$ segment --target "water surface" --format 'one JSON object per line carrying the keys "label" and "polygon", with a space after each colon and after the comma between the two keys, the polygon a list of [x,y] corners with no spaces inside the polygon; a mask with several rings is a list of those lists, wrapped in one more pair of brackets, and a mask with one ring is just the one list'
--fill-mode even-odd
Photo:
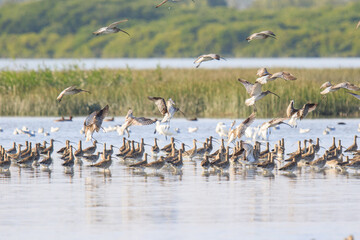
{"label": "water surface", "polygon": [[[39,169],[21,169],[12,165],[10,175],[0,174],[0,229],[5,239],[108,239],[113,238],[122,239],[268,239],[342,239],[352,233],[356,238],[360,236],[360,186],[360,176],[352,172],[340,174],[330,170],[319,173],[303,171],[294,177],[289,177],[274,171],[272,176],[265,176],[251,169],[231,168],[228,174],[204,174],[198,162],[185,162],[181,175],[163,169],[157,173],[150,171],[142,173],[132,171],[120,160],[115,159],[110,169],[111,173],[104,174],[86,166],[75,166],[73,174],[65,173],[57,154],[53,153],[55,163],[50,173]],[[54,118],[0,118],[0,127],[4,130],[0,134],[0,144],[9,149],[13,141],[21,143],[28,140],[34,143],[53,138],[63,142],[67,139],[76,142],[85,138],[79,132],[82,126],[84,118],[76,118],[71,122],[53,123]],[[359,121],[355,119],[303,120],[295,130],[283,125],[279,130],[272,130],[269,140],[271,145],[284,136],[286,152],[295,151],[297,140],[320,137],[322,147],[330,147],[333,136],[342,139],[342,143],[345,147],[352,144],[354,135],[357,131]],[[228,119],[202,119],[192,122],[181,119],[173,119],[171,129],[178,127],[180,131],[175,138],[191,146],[193,137],[201,141],[211,135],[216,137],[215,126],[221,120],[229,126],[232,120]],[[144,136],[145,143],[152,144],[155,136],[153,132],[154,126],[132,127],[131,139],[138,140]],[[115,132],[106,133],[100,132],[93,135],[100,142],[121,146],[122,137]],[[13,135],[13,130],[25,126],[36,131],[35,136]],[[42,127],[50,133],[50,126],[61,127],[59,131],[46,136],[37,133],[38,128]],[[104,122],[104,127],[123,123],[123,117],[116,117],[114,122]],[[323,135],[324,128],[331,125],[336,128],[327,135]],[[159,145],[163,146],[170,141],[161,136],[156,136],[160,138]],[[199,127],[196,133],[187,133],[187,127]],[[310,133],[299,134],[299,128],[311,128]],[[255,120],[254,126],[259,125],[266,120]],[[56,143],[56,149],[62,147],[64,143]],[[343,121],[346,125],[337,125]],[[84,143],[85,148],[91,144]],[[145,149],[150,153],[148,145]],[[97,149],[102,150],[101,144]]]}

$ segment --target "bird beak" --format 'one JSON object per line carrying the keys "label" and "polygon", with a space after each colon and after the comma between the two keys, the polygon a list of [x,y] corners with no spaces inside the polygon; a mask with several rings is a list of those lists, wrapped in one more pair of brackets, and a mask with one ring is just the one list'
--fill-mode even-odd
{"label": "bird beak", "polygon": [[224,60],[227,61],[225,58],[221,57],[219,58]]}
{"label": "bird beak", "polygon": [[278,95],[270,91],[269,93],[270,93],[278,97],[279,99],[280,97]]}

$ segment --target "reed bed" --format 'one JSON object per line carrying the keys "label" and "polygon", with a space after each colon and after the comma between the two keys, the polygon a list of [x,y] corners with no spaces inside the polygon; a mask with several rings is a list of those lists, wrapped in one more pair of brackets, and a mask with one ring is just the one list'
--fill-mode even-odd
{"label": "reed bed", "polygon": [[[110,115],[122,116],[127,113],[128,108],[133,108],[135,116],[161,117],[153,103],[147,99],[147,96],[161,96],[166,99],[171,97],[180,109],[186,113],[187,117],[228,118],[243,118],[247,116],[253,111],[252,107],[248,107],[243,103],[248,96],[244,88],[236,79],[241,78],[254,83],[256,69],[224,69],[216,70],[194,69],[167,69],[159,68],[152,70],[136,70],[128,69],[122,70],[100,69],[88,71],[79,69],[75,66],[67,70],[61,71],[44,70],[32,71],[0,71],[0,112],[2,116],[73,116],[86,115],[109,103],[110,108]],[[283,117],[290,100],[295,100],[295,107],[299,107],[308,102],[319,103],[318,109],[308,116],[313,118],[332,117],[359,117],[359,100],[341,90],[330,94],[325,97],[321,96],[319,86],[327,80],[335,84],[346,80],[355,84],[360,84],[360,69],[313,69],[285,69],[299,78],[295,81],[287,81],[278,79],[263,86],[263,90],[270,90],[278,94],[280,98],[271,95],[267,96],[257,104],[258,111],[257,118]],[[65,88],[74,85],[92,92],[91,94],[83,93],[72,96],[65,96],[60,104],[56,100],[57,95]],[[283,69],[268,69],[272,72],[279,71]]]}

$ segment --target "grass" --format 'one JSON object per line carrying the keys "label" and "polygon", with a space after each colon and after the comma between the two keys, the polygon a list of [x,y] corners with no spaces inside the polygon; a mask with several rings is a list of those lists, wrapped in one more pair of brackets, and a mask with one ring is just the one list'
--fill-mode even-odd
{"label": "grass", "polygon": [[[64,71],[41,70],[37,71],[0,71],[0,115],[5,116],[49,116],[86,115],[109,103],[111,115],[121,116],[126,115],[128,108],[132,108],[135,116],[161,116],[155,106],[146,96],[160,96],[166,99],[171,97],[180,109],[186,113],[188,117],[228,118],[244,118],[252,112],[252,108],[245,105],[244,101],[248,96],[244,88],[236,79],[241,78],[254,83],[256,69],[225,69],[215,70],[193,69],[174,69],[134,70],[130,69],[120,70],[101,69],[88,71],[80,70],[76,66]],[[280,98],[270,95],[259,101],[257,105],[259,118],[268,118],[285,116],[286,109],[291,99],[295,100],[295,107],[299,108],[307,102],[319,103],[318,108],[308,116],[315,118],[330,117],[359,117],[359,100],[345,93],[344,89],[328,94],[325,98],[321,96],[319,87],[323,82],[328,81],[335,83],[346,81],[356,84],[360,83],[360,69],[334,69],[330,70],[286,69],[297,77],[297,81],[286,81],[279,79],[263,86],[263,90],[269,90],[278,94]],[[75,85],[81,88],[91,91],[91,94],[83,93],[72,96],[65,96],[60,104],[56,101],[56,97],[62,90],[71,85]],[[279,71],[283,69],[268,69],[272,72]]]}

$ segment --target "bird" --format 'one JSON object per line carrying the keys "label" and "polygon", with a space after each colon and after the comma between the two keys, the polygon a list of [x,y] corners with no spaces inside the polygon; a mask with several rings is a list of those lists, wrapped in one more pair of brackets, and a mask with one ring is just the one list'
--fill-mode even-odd
{"label": "bird", "polygon": [[356,134],[354,137],[354,143],[343,152],[353,152],[357,151],[358,146],[357,145],[357,138],[359,138]]}
{"label": "bird", "polygon": [[146,166],[144,167],[155,169],[155,171],[156,171],[162,168],[165,164],[165,160],[163,156],[160,156],[159,160],[154,161],[143,166]]}
{"label": "bird", "polygon": [[264,92],[261,91],[262,85],[262,84],[257,82],[254,84],[251,83],[245,80],[239,78],[238,81],[242,83],[242,84],[245,88],[247,92],[247,93],[252,97],[245,100],[245,104],[248,106],[250,106],[254,105],[254,108],[256,111],[255,102],[261,99],[270,93],[278,97],[279,97],[278,95],[268,90]]}
{"label": "bird", "polygon": [[104,154],[103,157],[104,155],[104,159],[101,161],[90,165],[90,167],[94,167],[102,169],[105,171],[108,170],[112,163],[112,159],[111,155],[109,155],[105,158]]}
{"label": "bird", "polygon": [[202,55],[197,58],[193,63],[195,64],[195,63],[199,64],[195,67],[198,68],[201,64],[202,62],[214,60],[218,60],[222,59],[226,61],[226,59],[217,54],[204,54],[206,55]]}
{"label": "bird", "polygon": [[256,82],[258,82],[262,84],[266,84],[269,81],[273,81],[277,79],[277,78],[281,78],[285,80],[296,80],[297,78],[290,73],[288,72],[279,72],[272,74],[269,73],[266,68],[261,68],[257,71],[257,75],[260,77],[256,79]]}
{"label": "bird", "polygon": [[140,169],[144,169],[146,167],[144,166],[148,164],[147,157],[147,153],[144,154],[144,159],[142,161],[129,165],[129,167],[134,168]]}
{"label": "bird", "polygon": [[81,92],[85,92],[90,93],[89,91],[77,88],[75,87],[77,86],[71,86],[65,89],[58,95],[57,100],[59,102],[61,102],[62,98],[66,95],[73,95],[77,94]]}
{"label": "bird", "polygon": [[123,20],[122,20],[115,22],[112,23],[106,27],[103,27],[92,33],[97,36],[100,35],[112,33],[116,33],[121,31],[129,36],[130,36],[130,34],[116,26],[120,23],[127,22],[128,20],[129,19],[125,19]]}
{"label": "bird", "polygon": [[83,150],[83,154],[93,154],[96,150],[97,146],[97,142],[95,139],[93,142],[93,145]]}
{"label": "bird", "polygon": [[[158,8],[170,0],[163,0],[162,2],[155,6],[155,8]],[[196,2],[194,0],[191,1]]]}
{"label": "bird", "polygon": [[109,111],[109,107],[107,104],[104,108],[98,111],[96,111],[92,112],[89,116],[88,115],[84,122],[84,128],[86,139],[86,141],[90,141],[92,138],[93,133],[94,131],[98,132],[100,129],[104,118],[105,118]]}
{"label": "bird", "polygon": [[325,88],[324,89],[320,94],[324,95],[330,93],[328,92],[333,92],[341,89],[342,88],[353,91],[360,91],[360,88],[357,86],[353,84],[348,82],[344,82],[334,85],[332,85],[330,81],[329,81],[324,83],[320,86],[320,90],[321,89]]}
{"label": "bird", "polygon": [[137,126],[150,125],[156,122],[158,120],[156,119],[151,119],[143,117],[135,117],[134,118],[132,109],[129,109],[127,115],[126,115],[124,124],[120,126],[119,132],[120,132],[122,136],[125,130],[126,131],[128,135],[129,138],[130,136],[130,134],[128,128],[131,126]]}
{"label": "bird", "polygon": [[290,126],[296,127],[297,125],[297,119],[299,119],[301,120],[306,117],[308,113],[314,111],[318,105],[317,103],[308,103],[304,104],[302,108],[298,109],[294,108],[294,100],[291,100],[286,112],[288,118],[290,118],[289,122],[288,122]]}
{"label": "bird", "polygon": [[16,144],[17,143],[13,142],[13,147],[7,150],[6,151],[7,154],[15,154],[17,151]]}
{"label": "bird", "polygon": [[175,113],[179,111],[181,113],[185,116],[185,115],[180,109],[175,107],[175,103],[170,97],[166,103],[163,97],[156,97],[148,96],[148,99],[154,102],[158,108],[163,117],[162,121],[161,119],[161,123],[171,122],[170,121],[172,117],[173,117]]}
{"label": "bird", "polygon": [[249,42],[255,39],[265,39],[269,37],[276,39],[276,35],[271,31],[267,30],[266,31],[262,31],[258,33],[254,33],[250,35],[250,36],[245,39]]}
{"label": "bird", "polygon": [[216,127],[215,129],[216,133],[218,133],[221,138],[223,137],[227,137],[228,133],[228,130],[224,128],[226,127],[224,122],[219,122]]}
{"label": "bird", "polygon": [[234,124],[233,123],[229,131],[228,136],[228,144],[235,140],[236,138],[240,138],[239,139],[244,135],[246,128],[247,128],[254,122],[256,115],[256,114],[254,111],[252,114],[241,123],[234,129],[232,129],[232,128]]}
{"label": "bird", "polygon": [[100,155],[100,154],[104,154],[101,152],[97,152],[97,154],[83,155],[82,158],[88,162],[90,162],[94,163],[99,159]]}
{"label": "bird", "polygon": [[52,158],[51,157],[51,153],[49,150],[47,153],[47,156],[40,161],[39,164],[44,168],[49,168],[49,167],[53,162]]}
{"label": "bird", "polygon": [[271,119],[271,120],[264,123],[260,126],[259,133],[261,135],[267,135],[265,134],[269,128],[277,126],[281,124],[285,124],[291,127],[293,127],[284,121],[290,119],[286,117],[284,118],[277,118]]}

